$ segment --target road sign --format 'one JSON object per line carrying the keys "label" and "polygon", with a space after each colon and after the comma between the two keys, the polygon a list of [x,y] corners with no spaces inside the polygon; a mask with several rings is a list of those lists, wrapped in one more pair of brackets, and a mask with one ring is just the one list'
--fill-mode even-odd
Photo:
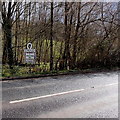
{"label": "road sign", "polygon": [[28,43],[27,45],[27,49],[32,49],[32,43]]}
{"label": "road sign", "polygon": [[27,44],[27,49],[24,49],[24,62],[27,63],[31,64],[35,64],[36,53],[35,49],[32,49],[32,44],[30,43]]}

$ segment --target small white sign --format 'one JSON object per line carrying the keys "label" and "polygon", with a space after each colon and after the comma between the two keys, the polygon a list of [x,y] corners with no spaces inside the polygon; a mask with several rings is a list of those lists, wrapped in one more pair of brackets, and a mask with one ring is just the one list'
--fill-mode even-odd
{"label": "small white sign", "polygon": [[36,53],[35,49],[32,49],[32,44],[30,43],[27,44],[27,49],[24,49],[24,59],[25,63],[34,64],[35,64],[36,54]]}

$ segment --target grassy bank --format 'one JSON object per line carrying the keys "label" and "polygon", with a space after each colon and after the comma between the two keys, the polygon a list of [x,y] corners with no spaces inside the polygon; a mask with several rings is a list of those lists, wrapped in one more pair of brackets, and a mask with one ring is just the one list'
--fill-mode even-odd
{"label": "grassy bank", "polygon": [[82,73],[93,72],[97,72],[109,70],[119,70],[119,68],[105,69],[107,68],[98,68],[100,69],[96,68],[98,69],[94,68],[88,69],[84,69],[68,70],[64,70],[60,71],[54,70],[55,71],[50,71],[47,69],[43,69],[43,70],[39,67],[41,66],[35,66],[30,68],[29,66],[23,66],[25,67],[21,66],[14,66],[14,69],[13,70],[9,69],[10,68],[6,65],[1,68],[3,68],[2,71],[2,78],[7,78],[22,77],[31,77],[43,75],[45,76],[50,75],[65,74],[69,73],[67,74],[71,73],[69,74],[76,73]]}
{"label": "grassy bank", "polygon": [[2,73],[2,78],[18,77],[22,77],[33,76],[39,75],[54,74],[58,74],[62,73],[75,72],[79,70],[65,70],[59,71],[55,70],[53,71],[49,71],[49,69],[45,68],[47,69],[41,69],[41,67],[39,66],[35,66],[30,68],[29,66],[25,67],[21,66],[14,66],[14,69],[10,70],[8,66],[3,66]]}

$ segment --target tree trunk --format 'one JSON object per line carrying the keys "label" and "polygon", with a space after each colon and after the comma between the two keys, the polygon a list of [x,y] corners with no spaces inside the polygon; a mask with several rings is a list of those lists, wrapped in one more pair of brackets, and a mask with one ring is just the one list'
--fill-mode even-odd
{"label": "tree trunk", "polygon": [[51,23],[50,36],[50,71],[54,70],[53,69],[53,2],[51,2]]}
{"label": "tree trunk", "polygon": [[78,10],[77,21],[77,25],[75,31],[74,40],[73,51],[73,55],[72,68],[74,69],[76,66],[76,59],[77,47],[77,43],[78,33],[80,21],[80,11],[81,3],[79,2],[78,6]]}
{"label": "tree trunk", "polygon": [[[11,11],[12,8],[11,5],[13,3],[9,2],[8,5],[8,13],[5,13],[7,12],[3,10],[5,10],[3,7],[2,12],[3,25],[2,23],[3,27],[3,28],[6,40],[7,53],[8,57],[8,64],[11,70],[12,68],[13,70],[13,62],[14,64],[13,57],[12,42],[12,26]],[[4,6],[5,8],[5,3]]]}
{"label": "tree trunk", "polygon": [[117,7],[118,11],[118,67],[120,67],[120,2],[118,2],[118,9]]}
{"label": "tree trunk", "polygon": [[2,64],[6,64],[7,62],[7,48],[6,44],[7,40],[6,42],[6,36],[4,30],[4,28],[2,28],[3,30],[3,53],[2,60]]}
{"label": "tree trunk", "polygon": [[68,4],[69,3],[65,2],[65,18],[64,23],[65,27],[64,31],[65,29],[65,37],[64,35],[65,39],[65,47],[64,51],[63,60],[64,61],[63,64],[63,68],[66,69],[67,69],[68,63],[67,59],[68,60],[69,47],[68,34],[68,27],[67,26],[68,22],[67,24],[68,16]]}

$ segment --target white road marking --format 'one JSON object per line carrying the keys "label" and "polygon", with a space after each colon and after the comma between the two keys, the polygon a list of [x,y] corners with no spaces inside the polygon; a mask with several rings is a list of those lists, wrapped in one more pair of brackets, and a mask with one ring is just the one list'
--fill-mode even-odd
{"label": "white road marking", "polygon": [[[79,92],[86,90],[86,89],[77,89],[79,90],[75,90],[64,92],[58,93],[47,95],[35,97],[29,98],[18,100],[11,101],[8,103],[12,103],[11,104],[23,102],[35,100],[43,98],[46,98],[56,96],[68,94],[72,93]],[[102,87],[106,87],[114,85],[117,85],[119,83],[111,83],[113,84],[109,84],[102,86],[94,87],[97,88]],[[87,89],[87,90],[88,90],[89,89]]]}
{"label": "white road marking", "polygon": [[106,86],[110,86],[118,84],[119,83],[111,83],[113,84],[104,85]]}
{"label": "white road marking", "polygon": [[77,90],[76,90],[64,92],[53,94],[42,96],[30,98],[19,100],[11,101],[8,103],[16,103],[28,101],[39,99],[44,98],[56,96],[63,95],[71,93],[80,92],[86,89],[79,89]]}

